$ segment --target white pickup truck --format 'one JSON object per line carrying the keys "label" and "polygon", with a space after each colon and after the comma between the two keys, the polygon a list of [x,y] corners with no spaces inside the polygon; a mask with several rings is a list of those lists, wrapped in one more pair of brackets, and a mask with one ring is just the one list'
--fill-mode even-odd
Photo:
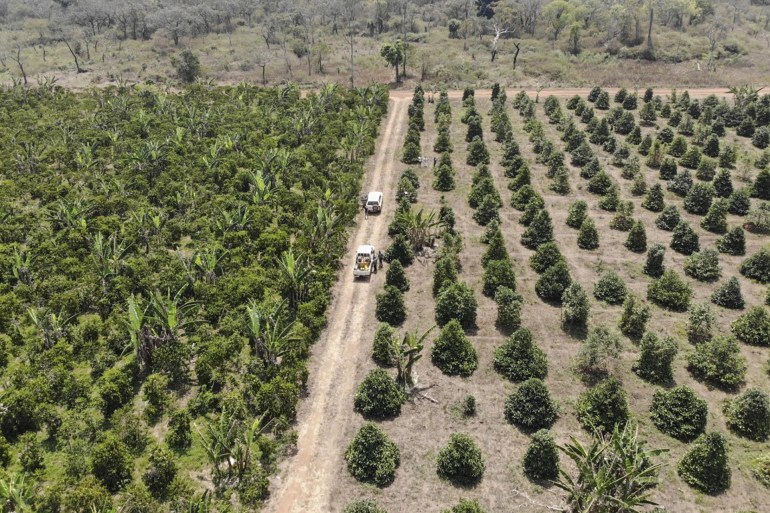
{"label": "white pickup truck", "polygon": [[378,255],[373,245],[362,245],[358,247],[356,254],[353,271],[354,278],[363,277],[371,277],[371,273],[376,273],[379,265]]}
{"label": "white pickup truck", "polygon": [[366,198],[365,207],[368,213],[381,212],[383,201],[383,193],[375,191],[373,192],[369,192]]}

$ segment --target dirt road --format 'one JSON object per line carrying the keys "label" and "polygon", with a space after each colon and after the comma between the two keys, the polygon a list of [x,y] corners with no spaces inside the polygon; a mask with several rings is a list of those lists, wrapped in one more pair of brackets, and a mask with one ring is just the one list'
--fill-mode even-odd
{"label": "dirt road", "polygon": [[[355,386],[355,373],[350,370],[357,362],[365,361],[370,351],[370,343],[362,343],[361,336],[365,314],[375,308],[375,293],[379,291],[384,280],[384,273],[373,276],[371,282],[353,280],[349,262],[345,261],[333,293],[327,328],[313,349],[310,370],[309,395],[300,406],[298,448],[297,454],[284,463],[278,477],[274,480],[272,497],[265,510],[277,513],[312,512],[324,513],[331,511],[331,493],[347,440],[341,440],[342,428],[354,413],[352,400]],[[359,223],[349,242],[347,254],[351,256],[358,245],[372,242],[378,249],[387,243],[388,210],[393,210],[395,191],[395,166],[406,128],[406,115],[410,97],[391,97],[387,119],[377,145],[376,159],[368,166],[364,189],[383,191],[385,199],[385,214],[370,215],[366,221],[360,214]]]}

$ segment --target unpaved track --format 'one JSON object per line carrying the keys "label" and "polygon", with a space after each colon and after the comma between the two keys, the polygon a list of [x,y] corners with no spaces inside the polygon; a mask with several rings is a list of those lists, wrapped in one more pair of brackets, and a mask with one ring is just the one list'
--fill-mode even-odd
{"label": "unpaved track", "polygon": [[[331,494],[337,478],[334,474],[339,467],[347,440],[340,440],[343,426],[352,417],[355,374],[352,370],[357,363],[365,360],[370,350],[370,343],[362,343],[361,336],[365,314],[375,308],[375,295],[383,278],[383,272],[373,277],[370,283],[363,281],[354,282],[349,262],[357,245],[372,242],[378,249],[386,243],[388,216],[384,213],[380,215],[370,215],[366,221],[359,213],[359,223],[349,242],[347,254],[334,289],[327,326],[323,334],[314,346],[310,369],[309,394],[300,407],[298,446],[297,453],[285,463],[274,483],[274,490],[265,510],[277,513],[325,513],[331,511]],[[393,209],[396,184],[395,173],[396,156],[402,145],[406,126],[406,116],[410,95],[404,98],[391,96],[388,114],[384,129],[377,144],[378,148],[374,165],[369,167],[363,190],[384,191],[386,211]]]}

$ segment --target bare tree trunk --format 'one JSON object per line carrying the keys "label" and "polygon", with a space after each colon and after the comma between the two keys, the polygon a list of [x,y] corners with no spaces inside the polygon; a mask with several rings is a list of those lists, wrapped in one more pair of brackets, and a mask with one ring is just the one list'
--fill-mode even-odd
{"label": "bare tree trunk", "polygon": [[513,43],[516,49],[513,60],[513,69],[516,70],[517,60],[520,50],[520,43],[515,42]]}
{"label": "bare tree trunk", "polygon": [[87,71],[80,67],[78,58],[72,47],[66,38],[62,38],[61,41],[64,42],[72,56],[74,60],[76,68],[76,71],[79,75],[79,73],[83,73]]}
{"label": "bare tree trunk", "polygon": [[650,7],[649,14],[648,34],[647,37],[647,45],[650,50],[654,49],[652,37],[652,31],[654,15],[654,11],[651,5]]}
{"label": "bare tree trunk", "polygon": [[266,63],[259,64],[259,65],[262,69],[262,85],[265,86],[267,85],[265,73]]}
{"label": "bare tree trunk", "polygon": [[23,78],[23,82],[25,86],[28,85],[28,81],[26,73],[23,66],[23,62],[21,56],[21,46],[17,44],[17,48],[16,57],[12,59],[17,63]]}

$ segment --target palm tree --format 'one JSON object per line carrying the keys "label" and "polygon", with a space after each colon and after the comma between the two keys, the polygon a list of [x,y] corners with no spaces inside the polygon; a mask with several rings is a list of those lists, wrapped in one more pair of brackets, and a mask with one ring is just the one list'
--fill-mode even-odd
{"label": "palm tree", "polygon": [[426,213],[422,209],[416,212],[414,212],[410,209],[400,211],[397,215],[397,222],[406,228],[406,236],[412,245],[415,252],[421,251],[424,247],[432,245],[433,241],[436,236],[436,230],[442,223],[437,219],[434,210]]}
{"label": "palm tree", "polygon": [[273,366],[280,365],[281,358],[293,350],[292,343],[302,340],[296,329],[295,320],[285,324],[285,302],[279,303],[271,312],[267,313],[253,302],[246,307],[247,319],[247,329],[251,345],[266,365]]}
{"label": "palm tree", "polygon": [[284,251],[278,263],[285,291],[288,297],[290,310],[295,312],[299,305],[307,295],[310,278],[315,272],[305,258],[301,255],[295,255],[291,247],[288,251]]}
{"label": "palm tree", "polygon": [[590,446],[585,446],[573,437],[569,443],[559,447],[574,463],[577,468],[577,478],[572,478],[565,470],[560,469],[561,478],[554,484],[567,492],[567,511],[574,513],[603,513],[608,512],[631,513],[640,513],[643,506],[656,505],[651,499],[652,489],[658,484],[658,473],[662,465],[652,463],[651,458],[665,451],[661,450],[647,450],[638,438],[638,427],[629,422],[620,430],[616,427],[611,435],[605,435],[596,431]]}

